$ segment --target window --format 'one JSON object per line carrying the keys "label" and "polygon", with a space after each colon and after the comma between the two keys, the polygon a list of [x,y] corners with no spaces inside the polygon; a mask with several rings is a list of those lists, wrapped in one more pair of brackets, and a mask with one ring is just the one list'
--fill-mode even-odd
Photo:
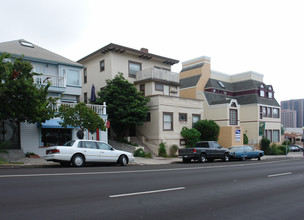
{"label": "window", "polygon": [[192,126],[193,128],[194,124],[200,120],[200,115],[198,114],[193,114],[192,117]]}
{"label": "window", "polygon": [[163,113],[163,130],[173,130],[173,113]]}
{"label": "window", "polygon": [[146,120],[147,122],[151,121],[151,113],[149,111],[146,116]]}
{"label": "window", "polygon": [[279,137],[279,130],[273,130],[273,142],[277,143],[280,142]]}
{"label": "window", "polygon": [[136,77],[136,73],[140,71],[141,71],[141,63],[137,63],[135,62],[129,61],[129,77],[133,77],[134,78]]}
{"label": "window", "polygon": [[80,76],[79,71],[71,69],[68,69],[68,73],[67,82],[68,85],[76,86],[80,86]]}
{"label": "window", "polygon": [[184,139],[180,139],[180,145],[182,146],[186,145],[186,140]]}
{"label": "window", "polygon": [[260,106],[260,119],[263,119],[263,108],[264,107]]}
{"label": "window", "polygon": [[96,143],[98,147],[98,149],[105,150],[112,150],[112,147],[105,143],[100,142],[96,142]]}
{"label": "window", "polygon": [[268,92],[268,98],[272,99],[273,97],[273,92],[272,87],[269,87]]}
{"label": "window", "polygon": [[160,83],[155,83],[155,90],[159,91],[163,91],[164,89],[164,85]]}
{"label": "window", "polygon": [[267,115],[268,117],[272,117],[272,109],[273,108],[269,107],[267,109]]}
{"label": "window", "polygon": [[179,121],[186,122],[187,122],[187,113],[179,113]]}
{"label": "window", "polygon": [[263,106],[262,108],[263,110],[263,117],[267,117],[267,108]]}
{"label": "window", "polygon": [[237,109],[230,109],[229,114],[230,112],[230,116],[229,119],[230,125],[237,125],[238,124]]}
{"label": "window", "polygon": [[225,86],[221,81],[217,81],[219,85],[223,88],[225,88]]}
{"label": "window", "polygon": [[140,84],[140,91],[143,95],[144,97],[145,95],[145,84]]}
{"label": "window", "polygon": [[43,69],[44,71],[43,65],[34,65],[34,72],[39,73],[44,73],[44,72]]}
{"label": "window", "polygon": [[84,84],[87,83],[87,68],[84,68],[84,73],[83,71],[84,75],[83,74],[84,77]]}
{"label": "window", "polygon": [[271,140],[269,141],[272,142],[272,130],[266,130],[266,135],[267,139]]}
{"label": "window", "polygon": [[265,89],[264,85],[261,85],[260,88],[260,95],[261,97],[265,97]]}
{"label": "window", "polygon": [[87,92],[85,92],[84,95],[84,103],[87,103]]}
{"label": "window", "polygon": [[72,129],[58,128],[41,128],[41,135],[42,145],[45,146],[56,146],[60,145],[61,146],[72,139]]}
{"label": "window", "polygon": [[34,48],[34,45],[32,43],[22,40],[19,41],[22,46],[24,46]]}
{"label": "window", "polygon": [[279,118],[279,109],[277,108],[273,108],[273,117],[275,118]]}
{"label": "window", "polygon": [[100,72],[104,71],[105,69],[105,61],[103,60],[101,61],[100,62]]}
{"label": "window", "polygon": [[81,141],[81,148],[96,149],[97,149],[97,146],[95,142],[89,141]]}

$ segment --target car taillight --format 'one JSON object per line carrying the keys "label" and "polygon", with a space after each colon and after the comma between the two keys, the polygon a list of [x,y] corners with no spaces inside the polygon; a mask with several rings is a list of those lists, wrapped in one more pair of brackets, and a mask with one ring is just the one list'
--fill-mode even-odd
{"label": "car taillight", "polygon": [[193,149],[193,153],[196,153],[196,149]]}
{"label": "car taillight", "polygon": [[50,149],[52,150],[48,150],[47,149],[46,154],[51,154],[60,153],[60,150],[58,149]]}

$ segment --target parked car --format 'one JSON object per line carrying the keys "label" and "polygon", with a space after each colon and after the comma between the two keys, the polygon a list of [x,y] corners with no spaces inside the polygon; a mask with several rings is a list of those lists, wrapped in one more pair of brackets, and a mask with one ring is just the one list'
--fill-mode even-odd
{"label": "parked car", "polygon": [[178,154],[179,152],[179,157],[182,158],[185,163],[191,162],[191,160],[197,160],[202,163],[204,163],[208,161],[211,162],[215,159],[221,159],[226,162],[229,161],[229,153],[228,149],[224,148],[223,148],[215,141],[203,141],[195,144],[196,145],[192,148],[179,149]]}
{"label": "parked car", "polygon": [[55,146],[49,147],[46,151],[46,156],[43,158],[48,161],[59,162],[63,166],[69,166],[72,162],[72,165],[76,167],[80,167],[87,163],[106,162],[117,163],[124,166],[135,161],[133,154],[125,151],[116,150],[111,146],[101,141],[89,140],[72,140],[61,146]]}
{"label": "parked car", "polygon": [[236,146],[230,147],[228,148],[230,152],[230,158],[233,159],[237,159],[242,160],[256,158],[257,158],[259,161],[264,154],[264,151],[260,150],[255,150],[251,147],[246,145],[241,145],[243,146]]}
{"label": "parked car", "polygon": [[290,151],[293,152],[298,152],[303,150],[303,148],[301,146],[297,145],[290,145],[289,148]]}

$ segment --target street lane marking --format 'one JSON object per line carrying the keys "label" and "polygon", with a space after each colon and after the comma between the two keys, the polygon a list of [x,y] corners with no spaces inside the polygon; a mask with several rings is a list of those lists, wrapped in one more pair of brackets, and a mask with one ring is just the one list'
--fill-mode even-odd
{"label": "street lane marking", "polygon": [[293,173],[291,172],[285,172],[287,173],[282,173],[269,175],[266,177],[272,178],[270,177],[275,177],[280,176],[289,175]]}
{"label": "street lane marking", "polygon": [[179,168],[161,169],[141,170],[121,171],[113,171],[93,172],[87,172],[77,173],[79,172],[71,173],[52,173],[46,174],[48,173],[32,174],[20,174],[4,175],[0,175],[0,178],[8,178],[29,177],[40,177],[59,176],[63,176],[92,175],[96,175],[115,174],[119,174],[138,173],[159,172],[175,171],[190,170],[210,169],[223,168],[236,167],[251,166],[268,164],[279,163],[285,162],[290,160],[286,160],[282,161],[276,161],[264,162],[256,163],[244,164],[226,165],[222,165],[206,167],[205,166],[199,167],[189,167]]}
{"label": "street lane marking", "polygon": [[111,195],[108,197],[113,198],[121,197],[132,196],[139,195],[148,194],[157,193],[164,192],[173,191],[182,190],[186,188],[184,187],[177,187],[177,188],[161,189],[161,190],[145,191],[141,192],[129,193],[123,194]]}

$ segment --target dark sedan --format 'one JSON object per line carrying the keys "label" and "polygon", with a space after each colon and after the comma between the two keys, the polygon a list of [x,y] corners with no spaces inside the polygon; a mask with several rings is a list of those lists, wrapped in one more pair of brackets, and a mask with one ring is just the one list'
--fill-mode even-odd
{"label": "dark sedan", "polygon": [[264,154],[264,151],[260,150],[255,150],[251,147],[247,145],[243,145],[241,146],[235,146],[228,148],[230,152],[230,155],[231,159],[237,159],[242,160],[256,158],[257,158],[259,161]]}

